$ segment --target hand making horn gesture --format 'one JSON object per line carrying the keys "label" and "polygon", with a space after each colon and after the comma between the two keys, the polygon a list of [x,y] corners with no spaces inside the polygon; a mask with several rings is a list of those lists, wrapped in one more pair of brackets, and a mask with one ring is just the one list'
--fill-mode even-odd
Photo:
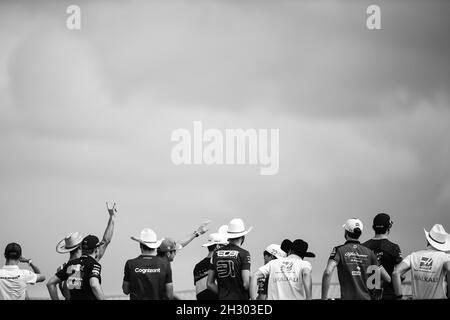
{"label": "hand making horn gesture", "polygon": [[116,204],[115,202],[112,207],[113,208],[109,208],[108,202],[106,202],[107,209],[110,216],[116,215],[114,214],[117,213],[117,209],[115,208]]}

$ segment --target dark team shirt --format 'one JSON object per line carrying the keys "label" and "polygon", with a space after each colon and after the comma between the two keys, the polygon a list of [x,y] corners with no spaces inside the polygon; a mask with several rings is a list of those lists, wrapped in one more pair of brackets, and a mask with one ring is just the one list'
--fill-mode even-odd
{"label": "dark team shirt", "polygon": [[130,296],[130,300],[160,300],[165,299],[166,293],[166,284],[172,283],[172,272],[170,264],[166,259],[156,256],[141,255],[136,258],[128,260],[125,265],[124,270],[124,278],[122,280],[129,283]]}
{"label": "dark team shirt", "polygon": [[359,241],[349,240],[342,245],[334,248],[333,249],[329,258],[337,262],[338,276],[340,285],[341,299],[346,300],[371,300],[371,296],[367,286],[367,279],[370,275],[367,274],[368,267],[372,265],[378,265],[377,258],[373,251],[359,243]]}
{"label": "dark team shirt", "polygon": [[219,300],[249,300],[249,292],[243,288],[242,270],[250,270],[250,253],[246,250],[239,247],[233,244],[228,244],[214,252],[211,261],[210,269],[215,271],[219,292]]}
{"label": "dark team shirt", "polygon": [[[392,242],[387,239],[373,239],[366,241],[363,245],[367,247],[372,250],[376,254],[379,264],[382,265],[389,275],[392,276],[392,273],[396,265],[400,263],[403,260],[400,248],[398,245]],[[390,299],[395,297],[395,293],[393,287],[392,280],[391,283],[383,283],[382,291],[375,294],[379,297],[381,296],[385,299]]]}
{"label": "dark team shirt", "polygon": [[207,278],[211,259],[207,257],[195,265],[193,272],[194,278],[194,283],[196,287],[196,296],[197,300],[218,300],[218,295],[211,291],[207,287]]}
{"label": "dark team shirt", "polygon": [[90,285],[90,278],[98,278],[101,284],[101,266],[95,259],[90,256],[81,256],[81,257],[70,261],[61,268],[56,274],[56,275],[60,280],[65,281],[70,294],[70,300],[97,300]]}

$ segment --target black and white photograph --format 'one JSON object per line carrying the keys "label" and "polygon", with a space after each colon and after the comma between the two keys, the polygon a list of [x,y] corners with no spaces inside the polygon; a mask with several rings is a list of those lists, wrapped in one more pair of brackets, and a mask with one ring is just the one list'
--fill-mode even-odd
{"label": "black and white photograph", "polygon": [[[177,306],[168,314],[206,318],[222,312],[234,319],[241,314],[270,316],[280,300],[311,300],[319,309],[347,299],[346,308],[366,300],[446,300],[450,299],[450,1],[440,0],[347,0],[133,0],[45,0],[25,1],[0,0],[0,219],[0,300],[38,300],[57,305],[53,300],[135,300],[174,300]],[[223,305],[223,310],[207,306],[208,301]],[[204,307],[194,307],[201,299]]]}

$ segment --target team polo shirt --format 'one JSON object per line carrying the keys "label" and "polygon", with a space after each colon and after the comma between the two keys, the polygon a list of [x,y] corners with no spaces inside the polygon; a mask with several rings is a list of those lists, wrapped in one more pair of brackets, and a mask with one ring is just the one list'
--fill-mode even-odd
{"label": "team polo shirt", "polygon": [[267,300],[305,300],[306,297],[303,282],[303,276],[305,271],[311,271],[312,267],[310,263],[302,259],[296,255],[292,254],[285,258],[280,258],[272,260],[265,265],[259,268],[259,271],[266,277],[268,277]]}
{"label": "team polo shirt", "polygon": [[[373,239],[366,241],[363,245],[367,247],[372,250],[376,254],[379,264],[383,266],[387,273],[391,276],[396,265],[400,263],[403,260],[400,248],[398,245],[392,242],[387,239]],[[391,299],[395,298],[395,293],[393,287],[392,281],[389,283],[383,281],[382,287],[383,291],[379,293],[385,299]]]}
{"label": "team polo shirt", "polygon": [[28,284],[34,285],[37,280],[37,275],[29,270],[21,269],[16,265],[4,265],[0,270],[0,300],[25,300],[26,296],[26,288]]}
{"label": "team polo shirt", "polygon": [[411,269],[411,283],[413,299],[446,299],[447,284],[445,280],[446,272],[444,268],[444,264],[450,261],[450,257],[446,253],[436,250],[430,246],[427,249],[412,253],[402,261]]}
{"label": "team polo shirt", "polygon": [[370,300],[371,296],[367,287],[367,280],[368,276],[367,271],[368,267],[372,265],[378,265],[377,258],[373,251],[359,243],[359,241],[353,240],[348,240],[342,245],[333,248],[329,259],[333,260],[337,263],[338,277],[340,285],[341,299],[346,300]]}
{"label": "team polo shirt", "polygon": [[250,258],[250,253],[246,250],[234,244],[229,244],[216,250],[211,258],[210,269],[215,271],[219,293],[219,300],[249,300],[249,295],[248,291],[244,289],[242,275],[243,270],[250,270],[251,259]]}
{"label": "team polo shirt", "polygon": [[166,298],[166,284],[172,283],[172,272],[170,264],[167,260],[158,256],[141,255],[136,258],[127,261],[124,268],[124,275],[123,282],[129,282],[130,300],[161,300]]}
{"label": "team polo shirt", "polygon": [[210,266],[210,258],[206,257],[195,265],[193,272],[194,278],[194,283],[196,290],[196,296],[197,300],[217,300],[219,296],[207,288],[207,281],[208,273]]}
{"label": "team polo shirt", "polygon": [[70,261],[64,265],[62,269],[57,272],[56,275],[60,280],[65,281],[70,294],[70,300],[97,300],[90,285],[90,278],[97,278],[101,284],[101,266],[95,259],[90,256],[81,256],[81,257]]}

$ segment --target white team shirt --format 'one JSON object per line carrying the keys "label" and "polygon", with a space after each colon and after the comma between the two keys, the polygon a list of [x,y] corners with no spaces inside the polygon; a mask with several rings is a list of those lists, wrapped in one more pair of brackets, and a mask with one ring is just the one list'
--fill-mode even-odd
{"label": "white team shirt", "polygon": [[305,300],[306,298],[303,283],[303,270],[312,270],[311,264],[307,261],[302,260],[298,255],[291,255],[285,258],[274,259],[265,265],[259,268],[259,270],[266,278],[269,277],[268,281],[267,298],[269,300]]}
{"label": "white team shirt", "polygon": [[445,279],[446,273],[444,268],[444,264],[450,261],[449,255],[441,251],[436,250],[430,246],[427,249],[412,253],[402,261],[411,268],[412,294],[414,299],[445,299],[447,298],[446,294],[447,286]]}
{"label": "white team shirt", "polygon": [[37,275],[29,270],[19,269],[18,265],[4,265],[0,270],[0,300],[25,300],[26,294],[26,288],[28,284],[35,284],[37,280]]}

